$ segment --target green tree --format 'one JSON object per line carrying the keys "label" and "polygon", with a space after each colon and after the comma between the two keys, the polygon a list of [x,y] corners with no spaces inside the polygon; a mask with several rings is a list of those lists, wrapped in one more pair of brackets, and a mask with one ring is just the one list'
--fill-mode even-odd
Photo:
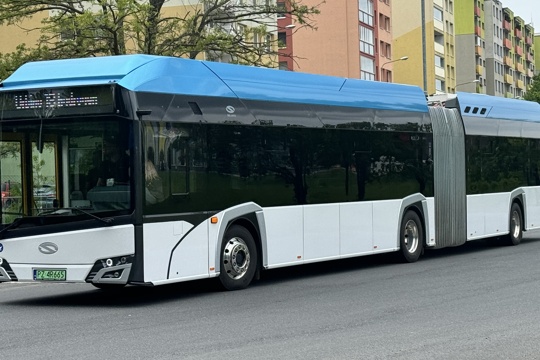
{"label": "green tree", "polygon": [[531,86],[528,88],[526,94],[525,92],[524,99],[526,100],[539,102],[540,104],[540,74],[536,74],[533,78]]}
{"label": "green tree", "polygon": [[5,54],[0,53],[0,81],[6,78],[14,71],[19,67],[26,62],[35,60],[51,58],[48,49],[41,47],[33,48],[29,48],[24,44],[20,44],[14,52]]}
{"label": "green tree", "polygon": [[173,16],[163,10],[166,0],[65,0],[0,0],[0,24],[20,25],[23,20],[44,12],[49,14],[40,28],[26,30],[42,32],[37,44],[22,45],[13,53],[0,55],[0,78],[3,78],[21,63],[38,58],[49,59],[140,53],[195,58],[203,52],[208,58],[224,60],[230,62],[264,66],[275,65],[279,51],[278,37],[270,34],[276,30],[276,17],[280,14],[289,14],[296,26],[295,31],[302,27],[314,28],[313,17],[319,13],[318,6],[309,6],[302,4],[302,0],[283,0],[279,2],[264,0],[183,0],[185,12]]}

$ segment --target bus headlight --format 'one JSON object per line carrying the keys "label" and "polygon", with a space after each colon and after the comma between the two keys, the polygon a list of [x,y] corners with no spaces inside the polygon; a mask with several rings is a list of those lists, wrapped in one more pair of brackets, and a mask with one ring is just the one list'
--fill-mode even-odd
{"label": "bus headlight", "polygon": [[130,272],[131,266],[135,258],[133,254],[129,255],[126,255],[115,257],[99,259],[95,262],[92,268],[86,278],[86,282],[94,282],[96,276],[99,276],[99,279],[116,279],[124,281],[127,281],[127,277]]}

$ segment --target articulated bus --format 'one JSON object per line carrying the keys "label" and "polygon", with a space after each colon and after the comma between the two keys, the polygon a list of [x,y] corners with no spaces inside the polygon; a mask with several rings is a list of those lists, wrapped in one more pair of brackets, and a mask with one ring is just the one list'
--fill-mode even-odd
{"label": "articulated bus", "polygon": [[0,281],[85,282],[104,289],[131,285],[152,286],[205,278],[218,278],[226,290],[245,289],[262,270],[395,251],[405,262],[417,262],[424,249],[458,246],[472,239],[499,238],[517,246],[524,231],[540,228],[540,104],[464,93],[430,105],[419,87],[280,71],[253,67],[148,55],[129,55],[26,63],[0,85],[0,179],[2,186],[0,241]]}

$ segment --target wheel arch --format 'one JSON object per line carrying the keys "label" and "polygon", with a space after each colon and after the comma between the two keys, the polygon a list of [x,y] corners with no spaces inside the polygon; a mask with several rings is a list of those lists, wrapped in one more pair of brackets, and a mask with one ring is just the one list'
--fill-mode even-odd
{"label": "wheel arch", "polygon": [[[261,269],[262,259],[262,252],[261,231],[257,217],[256,213],[249,213],[244,215],[237,218],[233,219],[227,224],[226,229],[224,233],[225,235],[227,228],[228,230],[231,226],[238,225],[243,227],[250,232],[255,242],[257,249],[257,271]],[[223,240],[223,236],[219,242],[218,249],[220,249]],[[220,264],[219,260],[216,264]]]}
{"label": "wheel arch", "polygon": [[262,231],[257,214],[262,212],[262,208],[256,204],[251,202],[251,203],[242,204],[224,211],[221,214],[220,226],[216,240],[215,253],[215,273],[219,274],[221,270],[221,265],[220,260],[221,256],[220,251],[224,238],[225,234],[230,227],[234,225],[238,225],[243,227],[250,232],[256,244],[258,256],[257,257],[257,265],[259,269],[261,268],[262,250]]}
{"label": "wheel arch", "polygon": [[520,188],[515,190],[511,193],[510,200],[508,206],[508,213],[510,216],[512,206],[515,203],[519,206],[522,213],[522,217],[521,221],[522,223],[523,231],[527,230],[526,226],[527,222],[527,214],[525,210],[526,206],[526,198],[525,193],[523,189]]}
{"label": "wheel arch", "polygon": [[423,232],[422,246],[427,246],[427,240],[430,236],[429,231],[429,220],[427,216],[428,212],[427,203],[426,198],[421,194],[414,194],[403,199],[400,210],[398,219],[399,223],[396,238],[396,242],[398,249],[400,246],[400,232],[401,224],[402,220],[407,211],[413,211],[417,214],[420,219]]}

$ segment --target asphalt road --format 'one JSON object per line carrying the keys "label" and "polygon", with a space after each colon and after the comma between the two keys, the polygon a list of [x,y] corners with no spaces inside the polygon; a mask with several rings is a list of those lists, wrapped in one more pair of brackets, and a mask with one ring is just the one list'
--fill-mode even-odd
{"label": "asphalt road", "polygon": [[341,359],[540,359],[540,236],[527,237],[518,247],[495,246],[484,242],[474,242],[458,248],[429,251],[415,264],[398,264],[389,256],[378,256],[277,270],[264,273],[262,279],[244,291],[226,292],[217,290],[213,281],[205,281],[153,288],[129,287],[118,293],[107,293],[82,284],[0,284],[0,355],[1,359]]}

